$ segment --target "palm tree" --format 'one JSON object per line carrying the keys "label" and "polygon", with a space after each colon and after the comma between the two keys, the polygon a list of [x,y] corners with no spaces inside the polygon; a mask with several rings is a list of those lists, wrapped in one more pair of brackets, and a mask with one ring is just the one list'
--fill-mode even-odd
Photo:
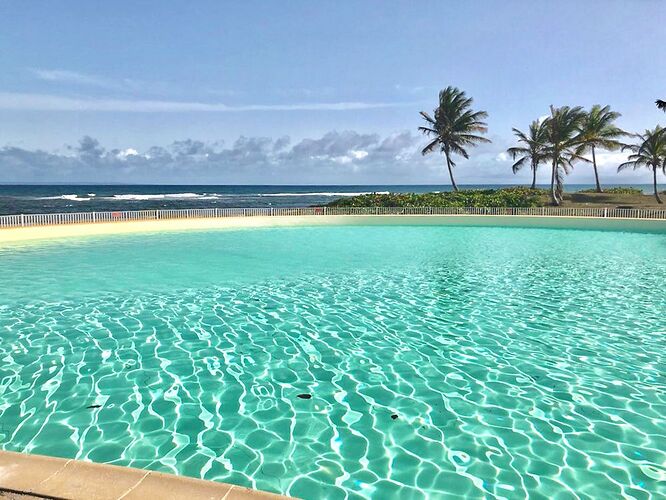
{"label": "palm tree", "polygon": [[656,100],[656,104],[659,109],[666,112],[666,101],[662,100]]}
{"label": "palm tree", "polygon": [[600,183],[596,161],[596,156],[595,151],[597,148],[611,151],[619,149],[622,145],[617,139],[627,134],[612,123],[622,115],[617,112],[611,111],[609,106],[594,105],[584,116],[579,126],[580,138],[585,151],[591,151],[597,193],[603,193]]}
{"label": "palm tree", "polygon": [[638,139],[638,144],[631,144],[623,146],[622,151],[628,150],[632,152],[627,161],[618,166],[618,172],[630,167],[636,169],[642,166],[652,169],[653,175],[654,196],[659,204],[663,203],[659,196],[657,185],[657,170],[661,168],[666,175],[666,129],[657,126],[652,130],[647,130],[642,134],[637,134],[633,135]]}
{"label": "palm tree", "polygon": [[[519,142],[525,146],[510,147],[507,152],[515,162],[512,167],[514,175],[529,162],[530,167],[532,171],[532,180],[531,189],[536,189],[536,175],[539,164],[545,160],[545,150],[547,139],[547,131],[544,121],[535,120],[530,125],[528,135],[515,128],[512,129]],[[516,161],[519,156],[520,158]]]}
{"label": "palm tree", "polygon": [[585,114],[581,106],[573,107],[564,106],[557,108],[550,106],[551,115],[546,119],[545,124],[547,130],[548,142],[545,151],[546,157],[552,161],[551,184],[551,199],[554,205],[559,206],[562,201],[564,175],[569,173],[575,160],[588,161],[581,156],[582,150],[579,128]]}
{"label": "palm tree", "polygon": [[450,86],[439,92],[439,104],[433,113],[434,118],[423,111],[419,112],[428,124],[417,129],[426,135],[433,138],[430,143],[423,148],[421,152],[424,155],[434,151],[437,147],[444,153],[453,189],[458,191],[453,174],[454,161],[450,158],[452,154],[458,154],[466,159],[470,158],[466,148],[481,143],[488,143],[492,141],[475,133],[487,133],[487,125],[483,120],[489,115],[484,111],[472,111],[471,106],[473,100],[462,91],[455,87]]}

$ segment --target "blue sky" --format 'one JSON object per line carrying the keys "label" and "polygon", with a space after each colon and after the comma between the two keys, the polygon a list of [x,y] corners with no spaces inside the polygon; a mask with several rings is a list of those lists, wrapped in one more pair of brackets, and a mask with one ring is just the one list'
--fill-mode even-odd
{"label": "blue sky", "polygon": [[[34,0],[30,2],[7,1],[0,3],[0,148],[0,181],[41,180],[125,180],[132,182],[426,183],[447,181],[440,157],[422,158],[417,154],[423,139],[416,134],[420,111],[433,109],[439,89],[454,84],[474,96],[476,106],[489,112],[490,145],[478,149],[470,161],[460,161],[456,171],[459,182],[525,182],[529,174],[514,176],[502,151],[512,144],[511,127],[526,128],[530,121],[547,113],[549,105],[609,104],[624,115],[618,123],[627,130],[641,130],[666,120],[653,104],[656,97],[666,98],[666,3],[658,0],[612,1],[427,1],[289,2],[267,1],[221,2],[50,2]],[[639,182],[649,178],[648,173],[614,175],[618,154],[601,155],[602,173],[607,182]],[[580,164],[569,182],[591,181],[590,169]]]}

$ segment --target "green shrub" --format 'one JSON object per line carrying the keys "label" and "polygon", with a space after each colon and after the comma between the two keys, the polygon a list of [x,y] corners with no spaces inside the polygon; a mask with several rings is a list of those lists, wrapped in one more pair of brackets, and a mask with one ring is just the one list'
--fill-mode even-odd
{"label": "green shrub", "polygon": [[353,208],[370,207],[532,207],[541,206],[543,192],[539,190],[533,190],[521,187],[481,190],[462,190],[457,192],[425,193],[418,194],[412,193],[368,194],[339,199],[331,202],[326,206],[333,207],[349,207]]}
{"label": "green shrub", "polygon": [[[609,194],[615,194],[638,195],[643,194],[643,191],[641,189],[629,187],[618,186],[616,187],[604,188],[604,193]],[[579,191],[581,193],[596,193],[596,189],[592,188],[591,189],[587,189]]]}

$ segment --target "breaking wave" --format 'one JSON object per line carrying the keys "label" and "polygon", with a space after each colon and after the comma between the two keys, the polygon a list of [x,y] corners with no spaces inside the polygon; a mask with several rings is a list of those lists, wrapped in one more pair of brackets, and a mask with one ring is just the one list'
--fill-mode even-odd
{"label": "breaking wave", "polygon": [[199,200],[214,199],[218,199],[221,195],[202,193],[204,194],[190,193],[166,193],[164,194],[117,194],[107,198],[112,200],[135,201],[155,200],[174,199],[194,199]]}
{"label": "breaking wave", "polygon": [[82,201],[90,201],[95,195],[94,193],[90,193],[85,197],[79,197],[79,195],[73,194],[69,194],[54,196],[37,198],[37,199],[48,200],[57,200],[57,199],[73,201],[81,202]]}

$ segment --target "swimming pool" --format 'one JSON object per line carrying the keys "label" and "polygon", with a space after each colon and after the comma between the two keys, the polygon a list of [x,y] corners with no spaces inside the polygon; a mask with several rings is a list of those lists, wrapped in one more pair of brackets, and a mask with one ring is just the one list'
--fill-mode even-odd
{"label": "swimming pool", "polygon": [[113,463],[223,481],[306,498],[385,497],[525,496],[656,497],[666,494],[666,235],[557,229],[414,226],[339,226],[276,228],[121,235],[6,245],[0,248],[0,438],[3,449]]}

